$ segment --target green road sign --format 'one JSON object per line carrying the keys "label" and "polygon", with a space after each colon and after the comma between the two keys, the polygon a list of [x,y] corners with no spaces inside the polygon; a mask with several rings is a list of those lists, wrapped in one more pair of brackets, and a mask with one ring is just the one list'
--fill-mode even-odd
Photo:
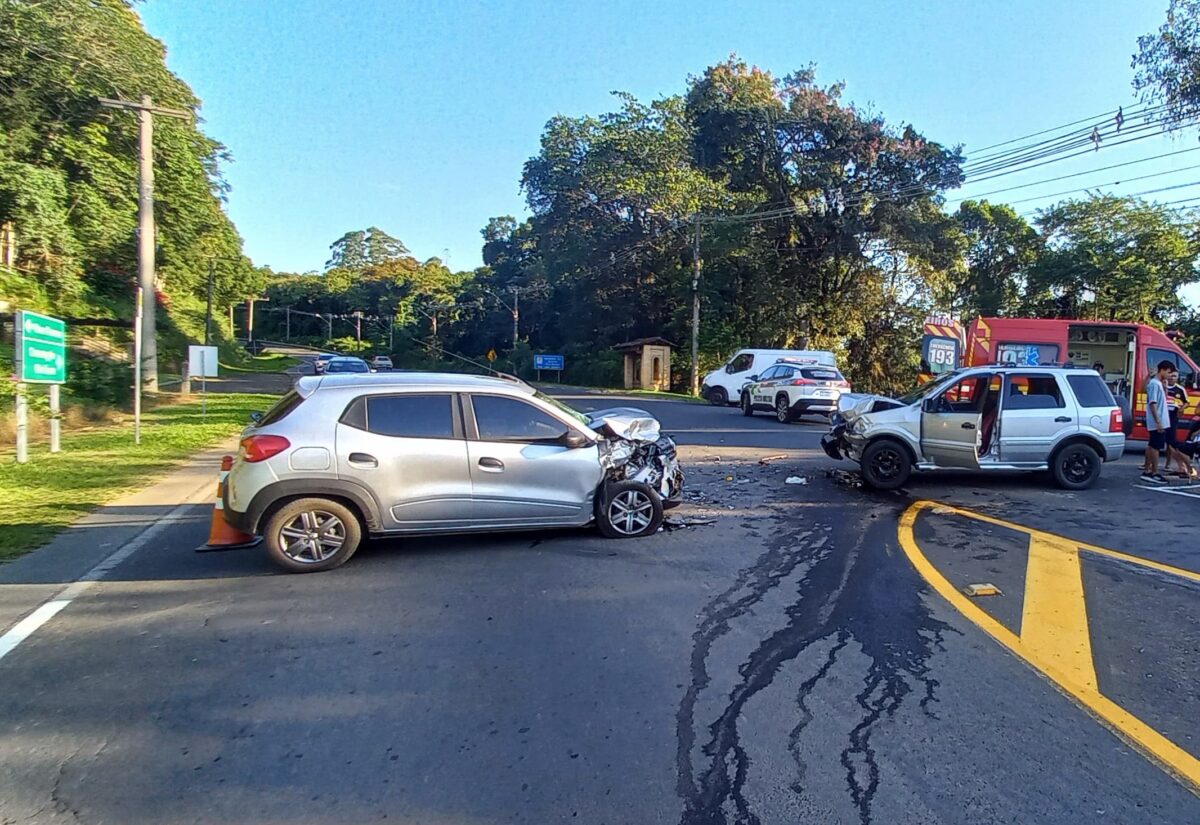
{"label": "green road sign", "polygon": [[67,377],[66,360],[66,324],[63,320],[27,311],[18,311],[16,319],[16,376],[18,381],[32,383],[65,383]]}

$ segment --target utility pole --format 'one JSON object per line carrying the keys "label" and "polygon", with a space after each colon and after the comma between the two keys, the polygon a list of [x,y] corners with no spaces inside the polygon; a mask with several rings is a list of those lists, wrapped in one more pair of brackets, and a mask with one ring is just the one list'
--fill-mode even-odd
{"label": "utility pole", "polygon": [[143,314],[141,332],[141,366],[146,389],[151,392],[158,392],[156,333],[155,243],[154,209],[153,120],[154,114],[190,121],[192,116],[188,111],[154,106],[149,95],[143,95],[140,103],[99,97],[101,107],[137,112],[139,116],[139,220],[138,239],[139,261],[139,283],[143,297]]}
{"label": "utility pole", "polygon": [[269,301],[269,299],[261,296],[252,296],[247,298],[248,315],[247,322],[247,348],[252,354],[256,354],[254,351],[254,307],[256,302],[263,301]]}
{"label": "utility pole", "polygon": [[356,311],[352,314],[355,320],[356,332],[356,341],[357,351],[361,351],[361,321],[364,314],[360,311]]}
{"label": "utility pole", "polygon": [[285,329],[285,341],[290,341],[290,319],[291,311],[290,306],[285,307],[286,326]]}
{"label": "utility pole", "polygon": [[519,302],[520,290],[517,286],[510,287],[514,297],[514,303],[512,308],[513,326],[513,348],[517,345],[519,333]]}
{"label": "utility pole", "polygon": [[699,342],[700,302],[699,285],[701,274],[700,241],[700,222],[698,214],[694,219],[693,254],[692,305],[691,376],[691,394],[695,396],[699,395]]}
{"label": "utility pole", "polygon": [[208,261],[207,296],[206,301],[205,336],[204,342],[206,346],[210,344],[211,340],[211,331],[212,317],[214,274],[215,260],[211,258]]}

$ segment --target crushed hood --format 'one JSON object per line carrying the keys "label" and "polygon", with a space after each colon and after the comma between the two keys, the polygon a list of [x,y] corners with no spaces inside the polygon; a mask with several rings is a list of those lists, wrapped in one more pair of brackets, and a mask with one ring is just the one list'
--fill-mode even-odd
{"label": "crushed hood", "polygon": [[861,393],[843,393],[838,400],[837,411],[845,421],[850,422],[864,415],[876,412],[898,408],[904,405],[894,399],[880,395]]}
{"label": "crushed hood", "polygon": [[587,414],[590,427],[605,435],[630,441],[641,442],[657,442],[661,436],[661,424],[649,413],[640,409],[628,407],[619,407],[595,411]]}

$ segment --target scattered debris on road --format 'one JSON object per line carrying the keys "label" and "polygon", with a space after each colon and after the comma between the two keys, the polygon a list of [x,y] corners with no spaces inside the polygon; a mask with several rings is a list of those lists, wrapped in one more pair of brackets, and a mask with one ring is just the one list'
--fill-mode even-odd
{"label": "scattered debris on road", "polygon": [[789,458],[788,454],[774,454],[772,455],[765,456],[759,459],[758,464],[765,466],[775,461]]}
{"label": "scattered debris on road", "polygon": [[801,476],[790,476],[785,479],[785,484],[792,485],[806,485],[808,482],[808,478]]}
{"label": "scattered debris on road", "polygon": [[668,531],[704,526],[715,524],[717,520],[714,518],[668,518],[663,520],[663,528]]}
{"label": "scattered debris on road", "polygon": [[839,469],[826,469],[826,476],[831,479],[840,486],[851,488],[861,488],[863,485],[863,481],[860,475],[850,471]]}
{"label": "scattered debris on road", "polygon": [[963,588],[964,594],[968,596],[985,596],[1002,595],[1002,591],[995,585],[990,583],[980,583],[976,584],[970,584]]}

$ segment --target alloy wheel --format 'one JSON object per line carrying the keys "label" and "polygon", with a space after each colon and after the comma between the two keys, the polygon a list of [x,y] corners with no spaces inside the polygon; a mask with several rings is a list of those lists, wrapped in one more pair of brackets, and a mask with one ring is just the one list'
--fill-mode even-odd
{"label": "alloy wheel", "polygon": [[314,510],[300,513],[280,530],[280,547],[287,556],[297,562],[305,564],[314,564],[324,561],[340,551],[346,541],[346,528],[340,518],[326,511]]}
{"label": "alloy wheel", "polygon": [[635,535],[648,526],[654,517],[654,504],[645,492],[638,490],[625,490],[613,498],[608,505],[608,518],[614,529],[624,535]]}

